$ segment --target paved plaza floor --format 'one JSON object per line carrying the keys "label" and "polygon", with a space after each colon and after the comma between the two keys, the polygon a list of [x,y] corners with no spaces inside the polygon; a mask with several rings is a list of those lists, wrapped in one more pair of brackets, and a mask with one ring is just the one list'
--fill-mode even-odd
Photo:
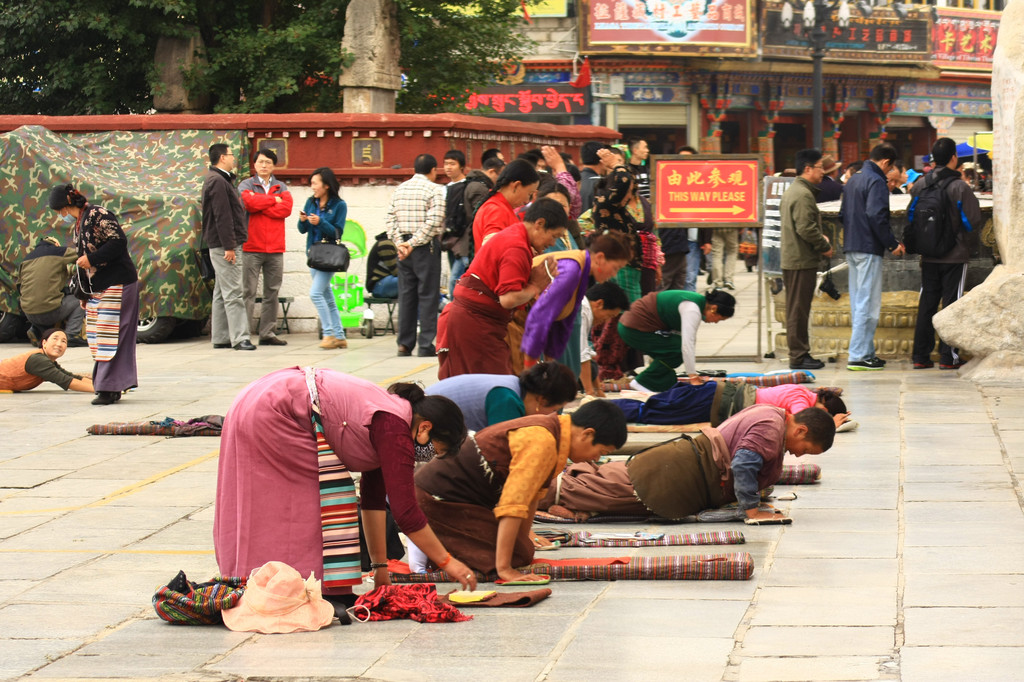
{"label": "paved plaza floor", "polygon": [[[884,372],[848,372],[841,363],[817,372],[817,385],[841,385],[860,429],[838,435],[832,451],[813,459],[824,469],[821,483],[777,490],[797,492],[797,500],[777,503],[794,517],[791,527],[711,524],[656,527],[660,531],[741,530],[747,539],[743,546],[600,550],[558,549],[554,559],[596,553],[621,555],[747,550],[755,562],[753,579],[733,582],[647,581],[553,583],[551,598],[529,609],[480,609],[468,623],[424,624],[404,621],[334,626],[315,633],[267,636],[211,627],[171,626],[157,619],[149,603],[155,588],[184,569],[191,579],[204,580],[216,573],[212,535],[218,439],[85,435],[88,424],[224,414],[241,386],[279,367],[313,364],[352,373],[384,385],[398,379],[436,381],[436,363],[429,358],[396,358],[393,335],[367,340],[354,333],[346,351],[321,351],[313,334],[288,334],[289,345],[248,352],[212,349],[209,338],[138,347],[140,388],[112,407],[91,407],[90,396],[41,387],[28,393],[0,395],[0,679],[297,680],[591,681],[596,680],[1024,680],[1024,518],[1020,477],[1024,469],[1024,388],[980,388],[945,370],[913,371],[907,361],[892,361]],[[742,273],[737,318],[702,329],[698,343],[699,367],[765,371],[785,367],[781,361],[721,361],[711,357],[757,355],[756,277]],[[81,372],[90,368],[88,349],[73,348],[61,364]],[[0,345],[0,356],[12,355],[25,347]]]}

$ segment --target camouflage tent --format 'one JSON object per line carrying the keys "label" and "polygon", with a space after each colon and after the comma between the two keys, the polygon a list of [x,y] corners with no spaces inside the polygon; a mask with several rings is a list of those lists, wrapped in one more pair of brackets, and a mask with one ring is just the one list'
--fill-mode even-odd
{"label": "camouflage tent", "polygon": [[[215,142],[226,142],[237,152],[240,164],[247,166],[248,141],[243,131],[188,130],[85,133],[54,133],[40,126],[25,126],[0,136],[0,312],[19,312],[15,279],[20,262],[40,239],[50,235],[71,246],[72,235],[46,203],[51,185],[71,181],[90,201],[117,213],[127,236],[130,252],[140,274],[140,317],[169,317],[201,320],[210,314],[211,295],[195,264],[201,233],[200,195],[203,178],[208,168],[207,149]],[[245,166],[239,174],[248,174]]]}

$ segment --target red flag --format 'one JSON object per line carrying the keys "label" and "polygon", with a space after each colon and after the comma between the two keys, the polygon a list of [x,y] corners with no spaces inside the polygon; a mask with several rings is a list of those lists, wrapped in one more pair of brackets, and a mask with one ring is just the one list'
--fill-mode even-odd
{"label": "red flag", "polygon": [[521,0],[521,5],[524,17],[527,22],[532,24],[532,20],[528,12],[526,4],[526,0]]}
{"label": "red flag", "polygon": [[589,58],[585,58],[576,78],[569,83],[574,87],[580,88],[589,87],[591,83],[591,72],[589,62]]}

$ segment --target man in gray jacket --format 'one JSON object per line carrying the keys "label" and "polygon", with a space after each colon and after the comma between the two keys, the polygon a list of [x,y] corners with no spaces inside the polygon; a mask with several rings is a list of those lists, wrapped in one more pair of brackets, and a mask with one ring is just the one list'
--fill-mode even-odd
{"label": "man in gray jacket", "polygon": [[236,160],[226,144],[212,144],[209,151],[211,165],[202,187],[202,213],[203,235],[209,248],[215,274],[211,320],[211,332],[214,348],[233,348],[237,350],[256,350],[251,342],[242,286],[243,265],[242,260],[242,246],[247,238],[247,232],[245,212],[234,186]]}
{"label": "man in gray jacket", "polygon": [[821,152],[816,149],[806,149],[797,153],[795,163],[797,178],[784,194],[780,202],[781,222],[781,265],[786,294],[786,333],[789,350],[789,368],[796,370],[812,370],[824,368],[824,363],[810,355],[808,321],[818,268],[823,257],[830,258],[833,252],[832,247],[823,233],[821,219],[816,200],[824,173]]}
{"label": "man in gray jacket", "polygon": [[[921,257],[920,263],[922,284],[919,301],[912,356],[914,369],[926,369],[935,366],[930,356],[935,346],[935,332],[932,321],[940,300],[945,308],[962,297],[970,253],[966,233],[982,226],[983,220],[978,199],[969,185],[961,179],[957,167],[956,143],[951,138],[939,138],[932,147],[932,158],[936,166],[931,172],[920,177],[910,188],[910,194],[916,196],[924,187],[929,176],[935,174],[935,182],[946,183],[946,203],[950,224],[956,227],[956,242],[952,249],[941,257]],[[940,340],[939,347],[940,369],[958,369],[963,363],[957,350]]]}

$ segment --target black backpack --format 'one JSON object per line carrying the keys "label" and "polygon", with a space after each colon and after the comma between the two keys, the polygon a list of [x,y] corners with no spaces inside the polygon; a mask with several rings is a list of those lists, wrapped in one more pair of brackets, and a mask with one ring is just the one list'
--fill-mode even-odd
{"label": "black backpack", "polygon": [[451,250],[455,244],[465,233],[469,226],[469,222],[465,210],[465,192],[467,181],[463,181],[451,184],[447,187],[446,206],[445,229],[441,239],[442,249],[446,251]]}
{"label": "black backpack", "polygon": [[936,173],[932,172],[925,177],[923,186],[911,202],[908,209],[908,223],[903,236],[903,241],[907,254],[917,254],[929,258],[940,258],[948,254],[956,245],[957,227],[950,219],[949,201],[946,188],[958,177],[954,175],[938,181]]}

